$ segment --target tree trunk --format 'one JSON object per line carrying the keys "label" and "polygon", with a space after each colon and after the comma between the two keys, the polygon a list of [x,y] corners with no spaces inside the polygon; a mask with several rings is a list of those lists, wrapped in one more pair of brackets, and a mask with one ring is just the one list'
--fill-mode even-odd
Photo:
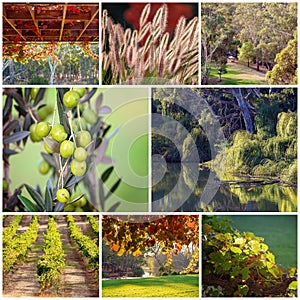
{"label": "tree trunk", "polygon": [[241,88],[231,88],[232,92],[236,99],[240,108],[241,108],[246,129],[248,131],[251,133],[254,133],[254,127],[251,115],[247,103],[242,94]]}
{"label": "tree trunk", "polygon": [[9,84],[14,84],[15,72],[14,66],[14,62],[13,59],[10,59],[9,62],[9,73],[10,77],[9,80]]}
{"label": "tree trunk", "polygon": [[52,85],[54,84],[54,80],[55,72],[57,65],[58,64],[57,61],[53,61],[53,59],[51,62],[51,57],[48,58],[48,62],[50,69],[51,73],[50,77],[50,81],[49,84]]}

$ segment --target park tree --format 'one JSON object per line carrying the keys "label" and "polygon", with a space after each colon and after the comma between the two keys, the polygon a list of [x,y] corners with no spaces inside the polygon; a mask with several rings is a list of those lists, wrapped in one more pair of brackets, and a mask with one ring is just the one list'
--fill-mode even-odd
{"label": "park tree", "polygon": [[293,39],[289,41],[287,47],[282,50],[278,55],[277,53],[275,60],[276,64],[272,70],[268,72],[266,76],[267,80],[270,84],[297,84],[297,76],[298,72],[297,63],[297,31],[295,31]]}
{"label": "park tree", "polygon": [[212,4],[208,3],[203,3],[201,7],[202,10],[201,27],[202,67],[202,72],[201,76],[202,83],[206,84],[209,77],[211,66],[213,59],[214,55],[223,48],[224,49],[228,48],[224,43],[229,40],[230,28],[227,26],[230,24],[231,12],[231,6],[227,4],[217,3]]}
{"label": "park tree", "polygon": [[248,67],[250,66],[250,61],[252,61],[254,57],[255,52],[254,51],[254,46],[251,41],[249,41],[242,44],[241,48],[239,48],[239,53],[238,57],[239,61],[244,62],[246,62]]}

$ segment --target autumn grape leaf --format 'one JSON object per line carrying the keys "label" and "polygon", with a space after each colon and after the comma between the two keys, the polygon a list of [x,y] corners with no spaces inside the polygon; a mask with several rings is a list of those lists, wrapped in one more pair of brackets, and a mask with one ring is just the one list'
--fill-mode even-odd
{"label": "autumn grape leaf", "polygon": [[112,244],[111,246],[111,250],[116,251],[118,251],[120,247],[118,244]]}
{"label": "autumn grape leaf", "polygon": [[193,227],[194,229],[195,223],[196,222],[187,222],[187,224],[186,224],[188,228],[192,229]]}
{"label": "autumn grape leaf", "polygon": [[121,248],[117,253],[118,256],[121,256],[127,251],[123,248]]}
{"label": "autumn grape leaf", "polygon": [[139,250],[141,249],[138,249],[131,254],[136,257],[140,255],[141,254],[143,253]]}

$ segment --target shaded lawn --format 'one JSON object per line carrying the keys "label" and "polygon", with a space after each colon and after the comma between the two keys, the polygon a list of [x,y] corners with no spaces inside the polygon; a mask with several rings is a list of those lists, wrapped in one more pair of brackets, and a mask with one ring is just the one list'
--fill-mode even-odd
{"label": "shaded lawn", "polygon": [[287,215],[252,215],[234,216],[232,215],[227,217],[233,220],[233,227],[238,229],[240,231],[245,232],[249,231],[254,233],[257,236],[264,238],[264,243],[269,246],[269,251],[275,255],[276,264],[277,262],[287,268],[293,266],[297,266],[297,216]]}
{"label": "shaded lawn", "polygon": [[229,62],[226,69],[228,73],[222,74],[221,79],[221,83],[219,80],[219,76],[217,70],[214,68],[211,69],[210,78],[212,78],[213,82],[209,84],[233,85],[250,84],[268,84],[265,80],[265,74],[261,72],[259,72],[253,69],[238,63],[231,63]]}
{"label": "shaded lawn", "polygon": [[199,297],[199,275],[175,275],[173,276],[154,277],[146,278],[128,279],[106,280],[102,280],[102,296],[105,297],[173,297]]}

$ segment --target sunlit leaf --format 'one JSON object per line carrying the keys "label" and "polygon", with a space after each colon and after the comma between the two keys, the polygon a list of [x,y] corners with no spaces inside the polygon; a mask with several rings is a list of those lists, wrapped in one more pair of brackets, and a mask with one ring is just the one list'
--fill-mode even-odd
{"label": "sunlit leaf", "polygon": [[297,290],[298,285],[297,281],[294,281],[289,284],[289,289],[293,290]]}
{"label": "sunlit leaf", "polygon": [[241,254],[242,252],[242,251],[239,247],[231,246],[230,248],[231,252],[238,254]]}

